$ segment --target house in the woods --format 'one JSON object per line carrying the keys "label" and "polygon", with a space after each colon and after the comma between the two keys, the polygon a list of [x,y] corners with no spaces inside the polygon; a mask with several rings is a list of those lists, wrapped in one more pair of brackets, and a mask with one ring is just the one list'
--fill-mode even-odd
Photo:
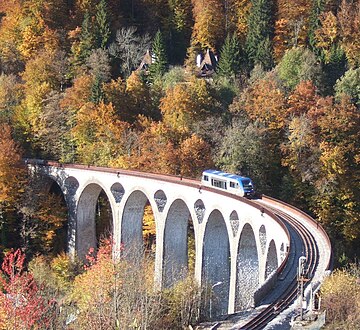
{"label": "house in the woods", "polygon": [[198,70],[198,76],[201,77],[205,77],[205,78],[209,77],[215,72],[216,66],[218,62],[218,59],[214,52],[209,49],[208,48],[205,54],[206,55],[198,54],[198,55],[196,59],[196,63]]}
{"label": "house in the woods", "polygon": [[142,71],[146,74],[150,73],[149,72],[149,68],[151,64],[155,62],[155,60],[153,56],[151,54],[149,50],[147,50],[146,53],[143,58],[139,66],[136,70],[137,71]]}
{"label": "house in the woods", "polygon": [[[208,48],[205,54],[198,54],[196,59],[197,73],[198,77],[210,78],[215,71],[218,61],[217,55],[213,54],[215,53]],[[151,53],[148,49],[136,71],[140,71],[148,75],[150,65],[155,62],[155,57]]]}

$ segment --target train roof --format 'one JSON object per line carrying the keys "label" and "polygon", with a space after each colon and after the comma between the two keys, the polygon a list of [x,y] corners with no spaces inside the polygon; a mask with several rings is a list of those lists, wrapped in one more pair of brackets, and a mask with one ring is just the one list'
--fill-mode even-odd
{"label": "train roof", "polygon": [[216,170],[208,169],[210,170],[207,170],[203,171],[203,175],[206,174],[212,174],[220,176],[226,178],[230,178],[235,180],[244,179],[249,179],[250,181],[250,178],[229,173]]}

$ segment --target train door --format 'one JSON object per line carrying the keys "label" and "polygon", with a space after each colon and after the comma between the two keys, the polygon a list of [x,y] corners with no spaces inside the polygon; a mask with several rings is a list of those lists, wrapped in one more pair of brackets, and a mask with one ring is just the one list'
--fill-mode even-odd
{"label": "train door", "polygon": [[218,188],[227,190],[227,182],[222,180],[214,179],[211,180],[212,186],[213,186]]}

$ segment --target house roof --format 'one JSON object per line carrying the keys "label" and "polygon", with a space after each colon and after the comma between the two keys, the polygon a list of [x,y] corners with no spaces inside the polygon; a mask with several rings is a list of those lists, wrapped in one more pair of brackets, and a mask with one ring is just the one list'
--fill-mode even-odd
{"label": "house roof", "polygon": [[201,77],[202,76],[206,76],[211,75],[214,71],[216,67],[218,61],[217,60],[214,53],[209,49],[207,49],[206,53],[200,64],[199,69]]}
{"label": "house roof", "polygon": [[149,66],[153,63],[153,60],[149,50],[147,50],[146,53],[143,58],[142,61],[139,66],[136,70],[137,71],[144,70],[148,70]]}

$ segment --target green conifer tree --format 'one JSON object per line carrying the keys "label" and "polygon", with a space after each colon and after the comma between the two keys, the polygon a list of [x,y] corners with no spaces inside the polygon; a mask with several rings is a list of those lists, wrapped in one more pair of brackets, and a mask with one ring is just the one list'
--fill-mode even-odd
{"label": "green conifer tree", "polygon": [[240,69],[240,43],[238,38],[235,33],[231,36],[228,34],[221,49],[219,62],[217,68],[218,74],[222,76],[229,77],[234,77]]}
{"label": "green conifer tree", "polygon": [[152,47],[152,54],[153,62],[150,66],[150,80],[153,80],[157,78],[157,77],[161,77],[165,72],[167,67],[167,56],[163,38],[162,33],[158,30],[154,38],[154,39]]}
{"label": "green conifer tree", "polygon": [[104,100],[104,94],[102,88],[103,81],[102,80],[99,76],[100,75],[96,75],[94,78],[94,79],[91,90],[91,100],[94,104],[98,104],[102,101]]}
{"label": "green conifer tree", "polygon": [[81,32],[78,40],[72,44],[71,48],[72,56],[71,60],[73,67],[78,67],[84,64],[91,53],[92,50],[96,48],[95,42],[95,38],[92,24],[91,19],[89,12],[84,13],[84,17],[81,28]]}
{"label": "green conifer tree", "polygon": [[248,21],[248,32],[246,40],[246,51],[251,64],[262,64],[265,69],[270,69],[273,64],[272,46],[271,42],[273,35],[274,26],[273,19],[273,0],[251,0],[252,6],[250,10]]}
{"label": "green conifer tree", "polygon": [[81,56],[84,61],[90,54],[92,49],[94,49],[94,36],[93,29],[90,15],[87,11],[84,16],[83,23],[82,22],[80,41]]}
{"label": "green conifer tree", "polygon": [[272,42],[271,42],[269,37],[267,37],[259,42],[256,55],[256,63],[262,64],[265,69],[269,69],[273,67],[274,64],[272,50]]}
{"label": "green conifer tree", "polygon": [[107,5],[107,1],[105,0],[100,0],[100,1],[96,7],[96,43],[99,48],[105,49],[108,43],[111,33]]}
{"label": "green conifer tree", "polygon": [[313,0],[312,9],[309,19],[309,25],[308,36],[309,44],[311,49],[315,54],[319,56],[320,54],[320,50],[316,47],[315,32],[320,26],[320,22],[319,15],[323,12],[324,8],[324,0]]}

